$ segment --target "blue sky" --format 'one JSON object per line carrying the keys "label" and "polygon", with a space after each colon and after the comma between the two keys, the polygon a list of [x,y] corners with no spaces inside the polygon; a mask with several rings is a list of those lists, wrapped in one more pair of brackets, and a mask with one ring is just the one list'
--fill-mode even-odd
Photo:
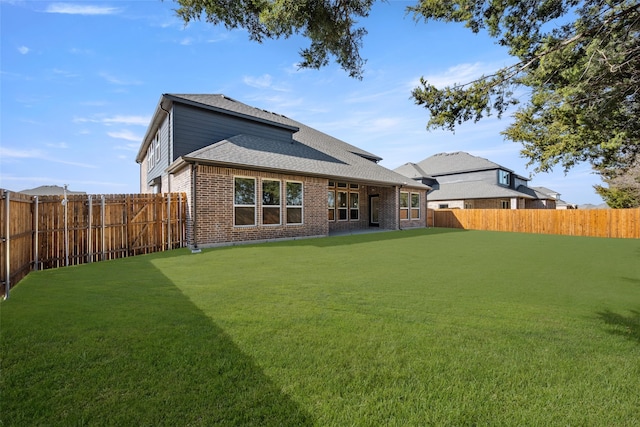
{"label": "blue sky", "polygon": [[[493,118],[460,127],[456,132],[426,131],[427,111],[413,103],[409,94],[422,75],[435,84],[462,83],[513,62],[505,50],[483,35],[475,35],[461,25],[416,22],[403,11],[412,2],[399,0],[376,4],[370,16],[360,22],[368,31],[361,54],[367,61],[363,80],[353,79],[335,63],[321,70],[301,70],[297,68],[298,51],[309,43],[300,37],[256,43],[249,41],[245,30],[229,30],[202,22],[185,25],[174,13],[177,4],[170,0],[39,1],[0,0],[1,37],[0,90],[0,187],[17,191],[44,185],[69,185],[70,190],[99,194],[139,192],[139,166],[134,160],[161,93],[221,93],[253,106],[283,114],[383,157],[382,165],[392,169],[408,162],[418,162],[435,153],[461,151],[484,157],[527,177],[533,170],[519,154],[521,145],[504,140],[500,133],[509,123],[508,115],[501,120]],[[546,186],[561,193],[561,197],[569,203],[603,203],[591,187],[601,182],[588,165],[580,165],[566,175],[559,168],[551,174],[534,174],[530,186]]]}

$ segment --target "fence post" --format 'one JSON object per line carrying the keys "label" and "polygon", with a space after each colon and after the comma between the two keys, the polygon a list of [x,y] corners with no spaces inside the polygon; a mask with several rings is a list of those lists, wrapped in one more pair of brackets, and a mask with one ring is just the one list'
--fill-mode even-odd
{"label": "fence post", "polygon": [[33,196],[34,208],[34,217],[33,222],[34,234],[34,238],[33,242],[34,246],[34,269],[36,272],[39,268],[39,201],[38,196]]}
{"label": "fence post", "polygon": [[171,193],[167,193],[167,250],[171,250],[172,245],[171,240]]}
{"label": "fence post", "polygon": [[179,205],[178,209],[179,209],[178,219],[179,223],[177,229],[178,227],[179,241],[180,247],[182,248],[184,244],[183,240],[184,234],[184,226],[182,214],[183,214],[183,210],[182,193],[179,193]]}
{"label": "fence post", "polygon": [[5,235],[2,240],[5,245],[5,261],[6,265],[5,276],[6,274],[5,283],[5,293],[4,298],[5,300],[9,298],[10,288],[10,194],[8,190],[3,190],[3,197],[5,201]]}
{"label": "fence post", "polygon": [[102,261],[106,260],[105,253],[105,196],[101,194],[101,253]]}
{"label": "fence post", "polygon": [[92,196],[88,194],[88,252],[88,258],[87,262],[92,264],[92,254],[93,256],[92,247]]}
{"label": "fence post", "polygon": [[63,208],[64,216],[64,230],[65,236],[64,234],[65,257],[65,266],[69,266],[69,247],[68,224],[68,201],[66,191],[67,186],[65,183],[64,190],[64,197],[62,202],[64,209]]}

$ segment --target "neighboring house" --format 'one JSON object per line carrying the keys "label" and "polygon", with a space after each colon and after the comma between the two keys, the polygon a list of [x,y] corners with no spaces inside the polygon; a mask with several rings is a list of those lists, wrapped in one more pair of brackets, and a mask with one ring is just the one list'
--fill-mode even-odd
{"label": "neighboring house", "polygon": [[30,189],[20,191],[20,193],[29,195],[34,196],[47,196],[58,195],[62,196],[66,194],[69,195],[83,195],[87,192],[75,191],[71,191],[67,189],[65,194],[65,188],[60,186],[52,185],[45,185]]}
{"label": "neighboring house", "polygon": [[189,246],[196,248],[241,242],[319,236],[327,236],[330,232],[357,230],[373,227],[392,229],[426,226],[426,192],[431,188],[379,165],[379,157],[284,116],[247,105],[222,95],[193,95],[162,94],[136,158],[140,166],[141,192],[186,192],[188,205],[187,238]]}
{"label": "neighboring house", "polygon": [[442,153],[431,156],[418,163],[407,163],[394,170],[418,182],[423,183],[433,188],[428,194],[428,208],[433,209],[453,208],[466,209],[556,209],[556,199],[550,195],[527,186],[529,179],[519,175],[507,168],[483,158],[471,155],[465,152],[456,152],[452,153]]}
{"label": "neighboring house", "polygon": [[529,187],[538,193],[540,193],[552,199],[555,203],[555,209],[561,210],[572,209],[578,209],[577,205],[568,203],[560,198],[560,193],[545,187]]}

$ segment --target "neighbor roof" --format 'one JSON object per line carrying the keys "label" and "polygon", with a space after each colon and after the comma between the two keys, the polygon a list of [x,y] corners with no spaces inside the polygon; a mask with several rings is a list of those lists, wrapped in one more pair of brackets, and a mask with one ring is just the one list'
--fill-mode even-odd
{"label": "neighbor roof", "polygon": [[[466,181],[447,184],[442,184],[431,191],[428,196],[429,201],[468,199],[510,198],[515,197],[533,199],[537,198],[532,191],[519,191],[482,181]],[[524,189],[528,189],[528,187],[520,186]]]}
{"label": "neighbor roof", "polygon": [[240,134],[221,141],[213,141],[210,145],[183,156],[171,165],[169,170],[174,171],[180,168],[186,163],[201,162],[213,164],[297,173],[308,175],[392,185],[402,185],[428,189],[429,187],[411,180],[405,176],[384,167],[376,163],[380,157],[284,116],[252,107],[222,95],[172,95],[164,95],[174,102],[187,102],[191,105],[223,113],[227,112],[266,123],[272,122],[278,126],[285,126],[294,132],[292,142],[284,142],[256,136]]}
{"label": "neighbor roof", "polygon": [[468,153],[459,151],[451,153],[442,153],[436,154],[421,161],[417,165],[422,171],[426,171],[432,177],[436,176],[473,171],[497,169],[502,169],[513,173],[513,171],[498,164],[481,157],[474,156]]}
{"label": "neighbor roof", "polygon": [[[28,189],[20,191],[20,193],[33,196],[43,196],[60,195],[64,195],[65,191],[64,187],[53,185],[44,185],[32,189]],[[66,192],[67,195],[83,195],[87,192],[75,191],[71,191],[67,189]]]}

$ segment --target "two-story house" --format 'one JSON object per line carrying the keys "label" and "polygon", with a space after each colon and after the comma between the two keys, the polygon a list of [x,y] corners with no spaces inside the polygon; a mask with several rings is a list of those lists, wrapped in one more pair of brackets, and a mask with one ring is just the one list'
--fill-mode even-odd
{"label": "two-story house", "polygon": [[555,198],[544,192],[528,187],[529,179],[519,175],[510,169],[488,160],[465,152],[453,152],[436,154],[425,159],[418,163],[407,163],[394,170],[417,182],[423,183],[433,188],[428,194],[428,208],[433,209],[453,208],[466,209],[555,209]]}
{"label": "two-story house", "polygon": [[335,231],[359,230],[374,227],[381,229],[395,229],[426,226],[426,194],[430,187],[379,165],[380,157],[282,115],[253,107],[223,95],[195,94],[162,94],[135,160],[140,164],[140,192],[178,192],[186,194],[188,203],[187,240],[190,247],[205,247],[243,242],[323,236]]}

